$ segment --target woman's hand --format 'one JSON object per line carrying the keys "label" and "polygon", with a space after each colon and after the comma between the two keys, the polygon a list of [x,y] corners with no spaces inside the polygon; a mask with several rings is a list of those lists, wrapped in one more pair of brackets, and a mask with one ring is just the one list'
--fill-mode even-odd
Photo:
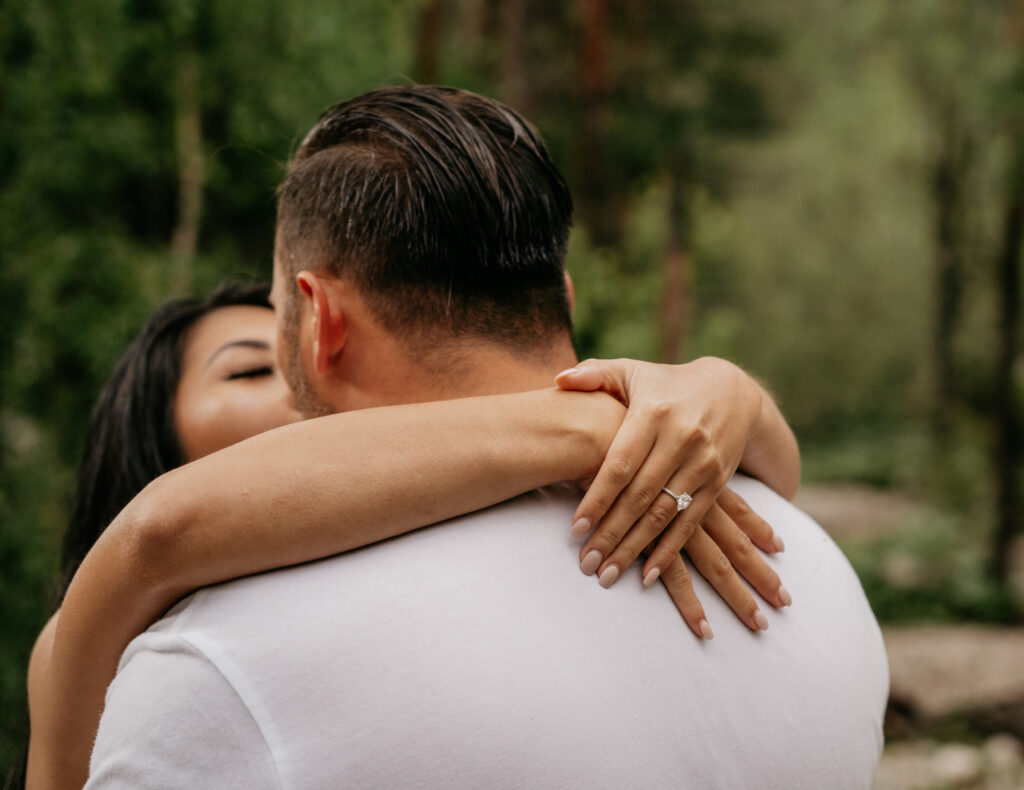
{"label": "woman's hand", "polygon": [[[742,621],[753,630],[766,630],[768,623],[741,576],[767,601],[778,607],[791,605],[792,600],[775,572],[755,549],[751,533],[772,534],[771,529],[737,494],[726,488],[684,546],[684,550],[695,566]],[[708,640],[713,635],[682,558],[676,555],[661,574],[660,578],[687,624],[698,635]]]}
{"label": "woman's hand", "polygon": [[[685,601],[682,566],[677,555],[685,543],[692,558],[746,624],[756,629],[766,622],[732,568],[737,568],[765,598],[779,606],[790,599],[771,570],[750,544],[772,553],[783,547],[770,527],[724,486],[740,463],[755,467],[748,470],[784,495],[792,496],[799,476],[799,454],[788,426],[760,385],[731,363],[709,357],[676,367],[624,360],[608,361],[589,360],[559,375],[555,381],[564,389],[605,390],[629,407],[621,428],[575,514],[572,531],[581,537],[597,525],[581,550],[581,567],[585,573],[597,573],[602,586],[610,586],[639,553],[659,539],[643,566],[644,584],[650,585],[671,566],[673,595],[692,629],[701,634],[700,617],[686,615],[696,607]],[[692,497],[683,511],[664,488]],[[711,536],[720,548],[717,554],[709,547]]]}

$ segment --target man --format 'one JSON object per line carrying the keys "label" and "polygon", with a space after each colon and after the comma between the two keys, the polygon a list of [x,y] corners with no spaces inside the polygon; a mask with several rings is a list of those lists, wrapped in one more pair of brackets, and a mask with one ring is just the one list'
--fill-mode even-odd
{"label": "man", "polygon": [[[185,602],[128,648],[110,693],[93,758],[91,786],[346,787],[867,787],[881,746],[880,721],[888,682],[878,629],[848,563],[816,525],[758,483],[740,479],[736,488],[782,535],[788,547],[777,568],[799,604],[772,616],[770,634],[754,633],[734,618],[701,580],[695,582],[718,633],[713,644],[694,639],[661,589],[644,590],[633,568],[608,592],[574,569],[577,549],[566,528],[578,497],[567,491],[546,491],[342,556],[209,589]],[[569,194],[534,129],[510,109],[473,94],[426,87],[377,91],[332,108],[304,141],[281,188],[274,273],[282,365],[306,414],[549,386],[554,374],[574,363],[563,265],[571,211]]]}

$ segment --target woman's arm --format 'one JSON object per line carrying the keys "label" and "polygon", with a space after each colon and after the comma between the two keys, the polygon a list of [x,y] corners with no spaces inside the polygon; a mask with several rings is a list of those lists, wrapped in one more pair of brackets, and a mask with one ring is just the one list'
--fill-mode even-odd
{"label": "woman's arm", "polygon": [[103,705],[105,691],[126,644],[179,599],[199,587],[227,579],[324,557],[487,506],[540,486],[594,475],[622,418],[623,408],[611,398],[551,390],[366,410],[299,423],[256,436],[173,471],[154,481],[116,518],[84,560],[68,590],[61,611],[42,633],[30,666],[31,743],[29,761],[29,787],[74,787],[85,782],[90,748]]}
{"label": "woman's arm", "polygon": [[788,500],[793,500],[800,483],[801,469],[799,446],[792,430],[769,393],[757,380],[750,379],[760,403],[758,418],[752,429],[739,469],[760,480]]}

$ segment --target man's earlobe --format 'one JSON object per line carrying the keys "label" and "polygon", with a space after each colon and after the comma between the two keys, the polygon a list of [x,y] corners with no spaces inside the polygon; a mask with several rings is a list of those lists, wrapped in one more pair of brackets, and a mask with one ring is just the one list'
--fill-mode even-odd
{"label": "man's earlobe", "polygon": [[575,303],[574,286],[569,272],[566,270],[564,273],[565,282],[570,314],[574,313]]}
{"label": "man's earlobe", "polygon": [[310,311],[309,315],[312,344],[313,360],[317,372],[323,374],[330,370],[334,357],[339,353],[344,345],[345,335],[344,317],[341,311],[333,302],[325,277],[303,270],[296,277],[298,287],[303,296],[309,299]]}

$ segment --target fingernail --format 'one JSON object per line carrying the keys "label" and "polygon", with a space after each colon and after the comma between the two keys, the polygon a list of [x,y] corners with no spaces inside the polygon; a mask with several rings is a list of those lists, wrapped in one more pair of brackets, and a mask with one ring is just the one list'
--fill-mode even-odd
{"label": "fingernail", "polygon": [[780,585],[778,589],[777,595],[783,606],[790,606],[792,603],[792,598],[790,594],[786,588]]}
{"label": "fingernail", "polygon": [[575,537],[581,537],[589,532],[591,528],[591,523],[589,519],[585,518],[580,518],[574,521],[571,527],[571,534]]}
{"label": "fingernail", "polygon": [[768,630],[769,626],[768,620],[760,610],[757,610],[753,618],[758,629],[762,631]]}
{"label": "fingernail", "polygon": [[617,579],[619,575],[619,568],[613,564],[605,568],[599,576],[599,584],[605,588],[609,588]]}
{"label": "fingernail", "polygon": [[698,628],[702,636],[705,640],[710,640],[714,638],[713,632],[707,620],[702,618],[698,624]]}
{"label": "fingernail", "polygon": [[648,587],[652,585],[660,576],[660,568],[654,567],[643,577],[643,586]]}
{"label": "fingernail", "polygon": [[581,570],[585,575],[590,576],[594,574],[604,558],[602,554],[598,549],[593,549],[584,556],[580,563]]}
{"label": "fingernail", "polygon": [[566,375],[574,374],[579,371],[577,367],[572,367],[562,371],[556,375],[556,379]]}
{"label": "fingernail", "polygon": [[783,552],[785,549],[785,545],[782,539],[778,534],[774,534],[772,542],[776,552]]}

